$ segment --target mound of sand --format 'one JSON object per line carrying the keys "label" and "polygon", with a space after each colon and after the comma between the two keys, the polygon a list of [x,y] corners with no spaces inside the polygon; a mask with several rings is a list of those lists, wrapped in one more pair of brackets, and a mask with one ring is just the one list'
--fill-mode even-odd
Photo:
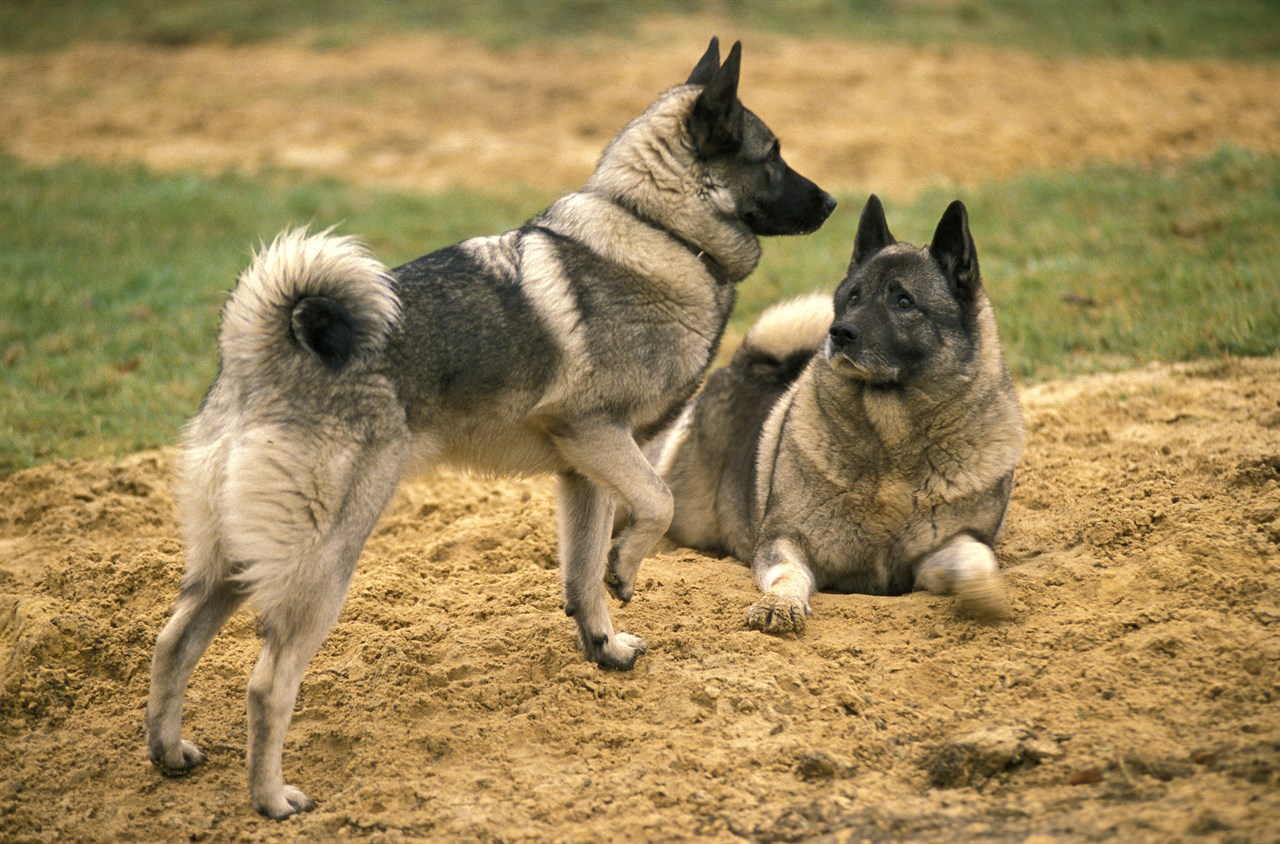
{"label": "mound of sand", "polygon": [[488,841],[581,840],[983,840],[1273,841],[1280,810],[1280,597],[1280,358],[1168,367],[1046,384],[1023,392],[1030,435],[1000,553],[1016,610],[1015,620],[992,627],[956,619],[946,598],[819,595],[804,638],[776,639],[743,628],[755,587],[741,564],[667,546],[645,562],[636,599],[614,613],[621,627],[647,636],[652,649],[630,674],[604,672],[582,661],[560,606],[551,482],[443,477],[403,489],[367,547],[339,624],[309,669],[286,746],[286,774],[319,799],[317,810],[280,826],[253,815],[246,788],[244,688],[257,648],[252,613],[241,612],[217,640],[193,677],[185,730],[208,752],[209,762],[186,780],[165,780],[145,760],[142,723],[151,645],[176,593],[183,554],[171,513],[170,452],[143,453],[118,462],[57,463],[0,480],[0,833],[7,840],[314,840],[345,836],[391,841],[425,837]]}

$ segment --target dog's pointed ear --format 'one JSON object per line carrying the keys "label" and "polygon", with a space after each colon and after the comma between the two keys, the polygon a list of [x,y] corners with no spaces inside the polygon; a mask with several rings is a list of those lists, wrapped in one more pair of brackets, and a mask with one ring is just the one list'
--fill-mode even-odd
{"label": "dog's pointed ear", "polygon": [[897,242],[889,229],[882,204],[877,195],[871,194],[861,214],[856,234],[854,247],[848,270],[851,272],[869,259],[882,249]]}
{"label": "dog's pointed ear", "polygon": [[685,84],[707,85],[711,80],[714,74],[720,68],[719,44],[718,37],[713,36],[706,51],[692,71]]}
{"label": "dog's pointed ear", "polygon": [[695,103],[689,122],[689,130],[696,149],[703,158],[734,152],[741,147],[744,129],[744,110],[737,96],[740,71],[741,42],[735,42],[723,64],[714,71]]}
{"label": "dog's pointed ear", "polygon": [[969,229],[967,210],[962,202],[957,199],[950,204],[944,213],[936,229],[929,251],[955,286],[957,293],[967,300],[971,300],[981,284],[976,248]]}

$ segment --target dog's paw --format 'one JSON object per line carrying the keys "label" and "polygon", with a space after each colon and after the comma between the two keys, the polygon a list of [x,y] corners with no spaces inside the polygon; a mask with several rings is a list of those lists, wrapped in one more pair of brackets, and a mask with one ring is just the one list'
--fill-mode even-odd
{"label": "dog's paw", "polygon": [[623,603],[630,602],[636,591],[635,585],[636,573],[640,566],[630,566],[630,577],[625,568],[618,561],[619,554],[617,545],[609,550],[609,564],[604,570],[604,587],[609,590],[609,594]]}
{"label": "dog's paw", "polygon": [[956,611],[958,615],[984,622],[996,622],[1010,618],[1012,613],[1007,594],[1002,579],[997,572],[960,580],[955,589]]}
{"label": "dog's paw", "polygon": [[806,624],[806,617],[812,612],[806,602],[794,596],[765,593],[763,597],[750,607],[746,616],[746,625],[750,628],[777,635],[794,634],[803,634]]}
{"label": "dog's paw", "polygon": [[622,631],[610,636],[588,642],[584,638],[583,647],[588,659],[603,668],[618,670],[630,670],[639,656],[647,651],[647,643],[640,637]]}
{"label": "dog's paw", "polygon": [[291,785],[284,785],[279,792],[260,798],[254,798],[254,808],[263,815],[274,820],[283,820],[300,813],[310,811],[315,808],[316,803],[301,790]]}
{"label": "dog's paw", "polygon": [[149,755],[151,761],[163,775],[170,777],[181,777],[186,775],[206,760],[205,754],[194,744],[188,741],[182,740],[176,747],[169,751],[158,748],[152,748]]}
{"label": "dog's paw", "polygon": [[630,601],[634,594],[634,584],[639,568],[638,564],[630,565],[623,565],[620,561],[620,549],[615,545],[609,552],[607,565],[604,580],[605,585],[610,594],[625,605]]}

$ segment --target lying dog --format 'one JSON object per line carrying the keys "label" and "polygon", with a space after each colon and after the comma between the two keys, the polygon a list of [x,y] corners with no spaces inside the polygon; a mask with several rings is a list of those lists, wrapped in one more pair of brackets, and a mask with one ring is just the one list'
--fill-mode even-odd
{"label": "lying dog", "polygon": [[831,300],[817,295],[780,304],[762,314],[727,367],[714,373],[699,396],[648,453],[676,499],[669,537],[678,543],[750,560],[763,597],[748,610],[747,625],[771,633],[803,632],[813,590],[899,595],[915,587],[957,595],[959,611],[984,618],[1005,615],[1006,603],[992,547],[1002,524],[1024,438],[1020,407],[1003,359],[992,309],[984,292],[966,210],[958,200],[948,207],[927,250],[896,242],[889,230],[880,201],[873,195],[862,212],[849,271]]}
{"label": "lying dog", "polygon": [[[184,435],[178,496],[190,560],[176,609],[157,640],[147,718],[149,757],[166,773],[182,774],[203,761],[203,753],[180,736],[182,702],[191,672],[217,630],[243,601],[252,599],[261,615],[263,647],[248,689],[250,791],[255,808],[275,819],[313,808],[309,797],[282,778],[282,746],[304,670],[337,618],[360,550],[403,475],[447,463],[497,473],[558,473],[559,544],[565,604],[588,660],[626,670],[646,648],[642,638],[613,629],[605,587],[624,602],[631,597],[639,563],[669,525],[672,496],[639,450],[692,397],[717,347],[734,301],[734,287],[754,269],[760,256],[759,235],[807,234],[823,224],[836,202],[784,163],[774,134],[737,99],[741,47],[736,43],[722,66],[714,39],[686,83],[670,89],[610,143],[584,189],[565,196],[528,224],[500,236],[473,238],[389,271],[348,238],[292,232],[280,235],[241,276],[222,314],[220,374]],[[623,502],[635,519],[609,551],[614,501]]]}

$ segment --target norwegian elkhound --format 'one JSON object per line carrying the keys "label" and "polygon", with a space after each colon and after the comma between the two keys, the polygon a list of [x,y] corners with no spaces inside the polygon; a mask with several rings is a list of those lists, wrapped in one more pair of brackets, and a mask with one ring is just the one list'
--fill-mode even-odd
{"label": "norwegian elkhound", "polygon": [[[624,602],[631,597],[639,563],[669,525],[673,499],[636,444],[655,435],[693,395],[716,349],[734,300],[734,289],[758,264],[760,235],[803,234],[817,229],[834,209],[834,199],[783,162],[776,137],[737,98],[741,45],[735,44],[722,66],[714,39],[686,82],[669,90],[611,141],[583,189],[565,196],[528,224],[500,236],[473,238],[389,271],[350,238],[286,231],[261,251],[244,272],[224,309],[220,336],[221,372],[184,434],[178,496],[190,561],[173,616],[157,640],[147,718],[149,756],[165,773],[184,774],[205,757],[180,735],[182,702],[191,671],[216,631],[243,601],[252,598],[261,616],[263,647],[248,686],[248,768],[253,805],[273,819],[311,809],[313,801],[282,778],[282,745],[304,669],[336,619],[361,548],[403,474],[449,463],[495,473],[558,473],[560,557],[565,604],[587,658],[605,667],[628,669],[646,646],[640,637],[613,630],[605,589]],[[635,517],[609,550],[613,503],[622,502]]]}
{"label": "norwegian elkhound", "polygon": [[813,590],[899,595],[915,587],[956,595],[960,612],[993,619],[1008,611],[992,546],[1000,530],[1025,437],[1019,403],[1005,365],[991,307],[984,291],[964,205],[956,200],[946,210],[927,250],[894,241],[879,200],[872,195],[862,213],[847,274],[831,299],[816,295],[782,303],[762,314],[727,367],[712,374],[704,390],[648,452],[676,499],[669,538],[690,547],[726,552],[750,563],[763,596],[746,614],[749,627],[773,633],[803,632]]}

